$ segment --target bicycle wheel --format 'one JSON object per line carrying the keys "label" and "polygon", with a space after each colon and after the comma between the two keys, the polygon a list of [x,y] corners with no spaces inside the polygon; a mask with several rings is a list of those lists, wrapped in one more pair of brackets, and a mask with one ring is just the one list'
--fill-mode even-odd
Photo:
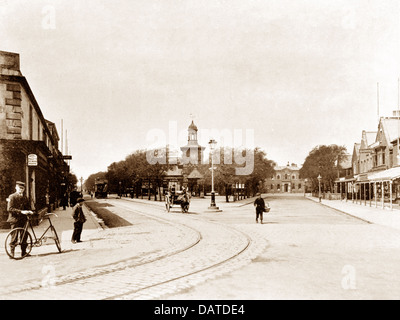
{"label": "bicycle wheel", "polygon": [[57,248],[60,253],[62,252],[60,240],[59,239],[56,231],[54,227],[55,226],[51,226],[51,229],[52,237],[54,240]]}
{"label": "bicycle wheel", "polygon": [[22,259],[28,255],[31,251],[33,244],[32,237],[29,232],[22,228],[15,228],[10,231],[6,237],[5,244],[5,249],[7,254],[10,258],[18,260]]}

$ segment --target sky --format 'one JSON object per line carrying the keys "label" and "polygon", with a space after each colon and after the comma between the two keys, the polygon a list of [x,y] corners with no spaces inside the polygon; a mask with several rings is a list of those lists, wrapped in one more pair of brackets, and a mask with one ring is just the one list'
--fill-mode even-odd
{"label": "sky", "polygon": [[[352,154],[354,143],[360,142],[362,130],[376,131],[379,116],[389,116],[399,107],[398,82],[400,75],[400,1],[392,0],[187,0],[0,0],[0,50],[20,53],[20,70],[26,78],[46,119],[54,122],[63,141],[63,153],[72,155],[71,170],[78,178],[106,170],[111,163],[123,160],[132,152],[163,142],[177,142],[178,146],[186,144],[185,135],[192,119],[201,131],[200,144],[207,146],[209,139],[214,138],[222,145],[218,132],[229,132],[245,145],[259,147],[280,166],[289,162],[301,165],[311,150],[318,145],[342,144]],[[177,140],[176,132],[184,137]]]}

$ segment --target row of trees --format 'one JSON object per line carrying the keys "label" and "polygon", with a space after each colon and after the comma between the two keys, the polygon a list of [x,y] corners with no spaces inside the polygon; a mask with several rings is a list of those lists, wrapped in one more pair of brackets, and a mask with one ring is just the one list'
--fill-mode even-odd
{"label": "row of trees", "polygon": [[[162,200],[160,191],[168,168],[168,164],[150,163],[146,157],[148,150],[138,150],[131,154],[121,161],[112,163],[105,172],[100,172],[93,174],[85,181],[86,190],[94,190],[95,178],[108,179],[110,192],[119,193],[128,189],[138,197],[142,194],[142,187],[147,185],[149,199],[151,194],[157,199]],[[237,175],[235,169],[243,165],[225,163],[224,157],[235,150],[218,149],[219,157],[219,164],[214,165],[214,182],[215,190],[220,194],[228,195],[233,191],[229,188],[237,183],[246,185],[246,196],[253,195],[259,192],[263,192],[263,181],[274,175],[274,162],[266,158],[266,153],[259,148],[243,152],[253,152],[254,166],[252,172],[247,175]],[[321,185],[322,191],[334,191],[334,181],[338,178],[342,163],[347,156],[347,151],[345,147],[332,144],[316,146],[308,155],[300,171],[300,179],[307,179],[307,184],[314,192],[318,191],[319,185],[318,176],[321,175]],[[209,164],[200,164],[195,167],[204,177],[200,183],[206,190],[210,190],[211,182],[211,172]],[[194,165],[185,166],[186,175],[193,169]],[[159,154],[160,158],[166,154]]]}
{"label": "row of trees", "polygon": [[[147,160],[148,150],[139,150],[127,156],[124,160],[112,163],[107,169],[107,172],[100,172],[93,174],[85,181],[86,190],[93,190],[96,178],[103,178],[108,180],[110,192],[118,193],[129,188],[130,192],[134,193],[136,197],[142,195],[142,186],[150,186],[148,195],[150,198],[150,191],[154,196],[154,198],[161,200],[161,188],[165,179],[165,175],[170,167],[167,163],[164,164],[157,162]],[[228,194],[232,185],[238,183],[246,185],[246,195],[254,195],[255,193],[263,191],[263,181],[274,174],[274,162],[266,158],[266,153],[259,148],[252,150],[244,150],[242,154],[253,153],[254,164],[252,172],[247,175],[236,175],[236,169],[245,166],[245,163],[240,164],[232,163],[235,161],[225,161],[225,157],[230,154],[234,160],[234,149],[216,149],[219,155],[219,164],[214,164],[214,182],[215,190],[221,194]],[[211,184],[211,172],[209,164],[199,164],[195,166],[204,178],[199,182],[207,191]],[[191,163],[183,167],[184,173],[189,174],[194,167]],[[158,155],[161,159],[164,155],[162,150]]]}
{"label": "row of trees", "polygon": [[345,147],[332,144],[334,145],[324,145],[318,146],[311,150],[300,170],[300,179],[306,179],[311,187],[313,192],[317,192],[319,188],[318,176],[321,176],[321,187],[322,191],[329,191],[333,192],[334,188],[334,182],[338,177],[342,169],[341,165],[347,156],[347,152]]}

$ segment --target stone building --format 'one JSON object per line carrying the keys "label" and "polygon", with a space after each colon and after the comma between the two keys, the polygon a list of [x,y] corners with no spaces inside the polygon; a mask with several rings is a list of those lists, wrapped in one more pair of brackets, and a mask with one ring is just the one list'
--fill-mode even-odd
{"label": "stone building", "polygon": [[273,177],[264,181],[264,189],[269,193],[304,193],[305,189],[304,179],[300,179],[299,175],[300,167],[293,163],[291,164],[288,163],[286,166],[274,166],[275,173]]}
{"label": "stone building", "polygon": [[6,209],[7,205],[6,198],[15,191],[15,181],[22,181],[26,183],[26,193],[31,203],[40,214],[46,212],[51,206],[56,206],[61,192],[61,186],[65,175],[69,172],[69,168],[63,159],[63,155],[58,149],[59,137],[54,123],[45,119],[30,87],[26,79],[21,73],[20,68],[19,54],[8,52],[0,51],[0,223],[2,227],[7,226],[4,222],[7,217]]}

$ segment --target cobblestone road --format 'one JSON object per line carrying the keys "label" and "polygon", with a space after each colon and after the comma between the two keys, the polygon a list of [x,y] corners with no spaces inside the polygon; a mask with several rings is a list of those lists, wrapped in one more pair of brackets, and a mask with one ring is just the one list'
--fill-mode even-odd
{"label": "cobblestone road", "polygon": [[93,231],[83,244],[73,246],[67,242],[71,234],[63,235],[63,254],[57,254],[45,247],[42,253],[20,261],[12,261],[0,254],[0,266],[2,270],[0,299],[201,299],[379,299],[400,299],[400,279],[396,276],[400,265],[400,232],[395,229],[366,222],[300,197],[272,197],[268,199],[273,210],[264,218],[265,224],[255,224],[254,206],[220,203],[224,211],[218,214],[204,213],[205,201],[193,199],[189,214],[182,214],[176,206],[169,214],[165,212],[163,203],[121,199],[100,200],[109,205],[108,209],[131,222],[133,226]]}
{"label": "cobblestone road", "polygon": [[248,263],[260,253],[265,245],[230,226],[200,218],[194,211],[185,215],[178,212],[166,214],[163,204],[157,203],[144,204],[121,200],[104,200],[110,205],[109,210],[113,211],[132,223],[132,227],[102,230],[86,243],[88,253],[93,255],[103,250],[110,252],[118,261],[84,269],[79,271],[54,269],[60,275],[46,277],[36,280],[5,286],[0,290],[1,298],[6,299],[142,299],[155,298],[187,288],[235,269]]}
{"label": "cobblestone road", "polygon": [[[276,197],[270,201],[273,210],[267,217],[262,236],[268,240],[268,247],[249,264],[228,274],[180,293],[165,296],[164,299],[231,299],[235,300],[246,299],[253,300],[266,299],[400,299],[400,279],[398,275],[400,264],[400,231],[393,228],[369,223],[299,197],[280,198]],[[244,223],[239,214],[236,220],[229,219],[226,223],[233,223],[239,230],[252,230],[253,226]],[[385,214],[385,212],[377,210],[375,214]],[[222,215],[218,219],[225,219]]]}

